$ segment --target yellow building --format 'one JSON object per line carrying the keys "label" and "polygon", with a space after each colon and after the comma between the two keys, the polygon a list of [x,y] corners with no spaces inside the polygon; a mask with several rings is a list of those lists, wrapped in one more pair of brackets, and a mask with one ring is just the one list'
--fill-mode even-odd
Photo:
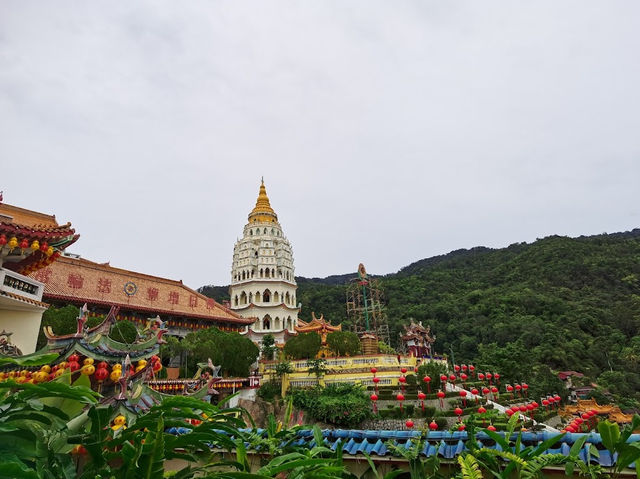
{"label": "yellow building", "polygon": [[[412,357],[398,357],[394,355],[380,354],[376,355],[369,355],[349,357],[342,357],[325,360],[325,366],[328,371],[319,378],[308,372],[307,360],[298,360],[290,362],[294,372],[283,377],[282,391],[284,392],[290,387],[312,387],[318,385],[341,383],[359,384],[365,387],[374,386],[371,368],[376,368],[376,375],[379,379],[378,386],[400,386],[398,379],[401,375],[401,368],[407,368],[407,374],[413,374],[422,361],[418,358]],[[275,379],[275,368],[277,361],[260,362],[259,371],[267,381]],[[435,360],[445,362],[445,360]]]}

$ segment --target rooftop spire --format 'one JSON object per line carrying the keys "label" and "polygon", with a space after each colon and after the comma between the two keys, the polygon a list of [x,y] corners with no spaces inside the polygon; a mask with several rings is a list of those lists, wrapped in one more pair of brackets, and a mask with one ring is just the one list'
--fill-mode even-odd
{"label": "rooftop spire", "polygon": [[272,208],[266,192],[266,188],[264,184],[264,179],[262,176],[258,197],[255,206],[248,217],[249,222],[277,222],[277,216],[275,212]]}

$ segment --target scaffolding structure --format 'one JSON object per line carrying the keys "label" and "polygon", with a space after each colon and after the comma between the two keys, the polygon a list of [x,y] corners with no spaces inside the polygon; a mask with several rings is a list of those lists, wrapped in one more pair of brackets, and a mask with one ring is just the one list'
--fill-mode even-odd
{"label": "scaffolding structure", "polygon": [[383,295],[382,290],[377,279],[368,277],[364,265],[361,263],[358,268],[358,276],[348,285],[346,295],[346,307],[347,315],[350,319],[353,325],[353,330],[360,337],[374,335],[378,341],[382,341],[389,345],[389,329],[385,309],[383,302]]}

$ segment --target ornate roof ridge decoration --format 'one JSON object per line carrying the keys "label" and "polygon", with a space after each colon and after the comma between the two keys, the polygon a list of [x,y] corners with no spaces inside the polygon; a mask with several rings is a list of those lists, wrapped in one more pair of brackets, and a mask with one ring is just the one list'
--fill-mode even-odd
{"label": "ornate roof ridge decoration", "polygon": [[332,325],[329,321],[325,320],[322,313],[319,319],[315,316],[315,312],[312,312],[312,319],[309,323],[302,320],[298,319],[298,326],[294,329],[298,332],[317,331],[329,331],[329,332],[342,330],[342,325],[340,324],[336,326]]}
{"label": "ornate roof ridge decoration", "polygon": [[128,355],[133,356],[136,360],[148,358],[158,353],[160,344],[166,343],[162,336],[168,331],[159,317],[149,319],[143,332],[144,336],[138,337],[134,343],[128,344],[116,341],[108,336],[110,329],[117,322],[116,318],[119,310],[119,306],[112,306],[105,318],[100,324],[92,328],[86,327],[88,313],[86,305],[80,311],[77,321],[77,329],[75,333],[61,336],[55,335],[51,327],[47,326],[44,330],[47,341],[46,351],[57,352],[65,356],[74,351],[86,356],[111,361],[115,358],[123,358]]}
{"label": "ornate roof ridge decoration", "polygon": [[60,256],[62,251],[80,238],[69,222],[60,226],[53,215],[49,215],[6,204],[0,204],[0,261],[3,267],[18,273],[27,275],[52,263]]}
{"label": "ornate roof ridge decoration", "polygon": [[431,329],[429,325],[423,326],[421,320],[416,324],[412,318],[409,325],[403,325],[405,333],[401,335],[401,340],[417,339],[422,340],[429,343],[434,343],[436,339],[436,336],[431,334]]}
{"label": "ornate roof ridge decoration", "polygon": [[256,205],[248,216],[249,222],[277,222],[278,219],[277,215],[271,206],[264,183],[264,179],[262,179],[257,200],[256,201]]}

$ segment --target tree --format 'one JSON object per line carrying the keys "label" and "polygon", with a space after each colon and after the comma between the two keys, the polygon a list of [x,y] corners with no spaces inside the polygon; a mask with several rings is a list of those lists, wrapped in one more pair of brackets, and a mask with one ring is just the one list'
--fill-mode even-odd
{"label": "tree", "polygon": [[299,334],[288,340],[284,347],[284,351],[285,355],[294,359],[307,359],[314,358],[318,353],[321,347],[321,336],[313,332]]}
{"label": "tree", "polygon": [[[434,361],[429,361],[419,365],[417,376],[417,381],[420,385],[420,387],[425,393],[430,389],[432,393],[441,388],[440,376],[448,373],[446,364]],[[428,376],[432,379],[428,388],[427,384],[423,380],[424,376]]]}
{"label": "tree", "polygon": [[113,324],[109,333],[109,337],[114,340],[122,343],[129,344],[134,343],[138,335],[138,330],[134,323],[127,320],[119,320]]}
{"label": "tree", "polygon": [[329,349],[337,356],[352,356],[358,354],[361,349],[361,344],[357,334],[347,331],[335,331],[328,334],[326,338]]}
{"label": "tree", "polygon": [[277,350],[277,346],[275,344],[275,337],[271,334],[266,334],[263,338],[262,343],[262,347],[261,351],[264,359],[269,360],[274,360],[274,355]]}
{"label": "tree", "polygon": [[[47,342],[44,332],[45,327],[50,326],[56,335],[63,335],[75,333],[77,330],[77,320],[79,313],[79,308],[72,305],[68,305],[57,308],[52,306],[43,313],[36,349],[38,350],[44,347]],[[100,323],[105,318],[102,316],[94,316],[87,319],[87,327],[92,327]]]}
{"label": "tree", "polygon": [[209,328],[190,333],[182,340],[182,347],[187,354],[189,367],[194,370],[198,362],[206,362],[210,358],[215,365],[220,365],[222,371],[232,376],[245,377],[249,374],[251,365],[256,361],[259,351],[258,347],[249,339],[236,332],[223,332],[216,328]]}

